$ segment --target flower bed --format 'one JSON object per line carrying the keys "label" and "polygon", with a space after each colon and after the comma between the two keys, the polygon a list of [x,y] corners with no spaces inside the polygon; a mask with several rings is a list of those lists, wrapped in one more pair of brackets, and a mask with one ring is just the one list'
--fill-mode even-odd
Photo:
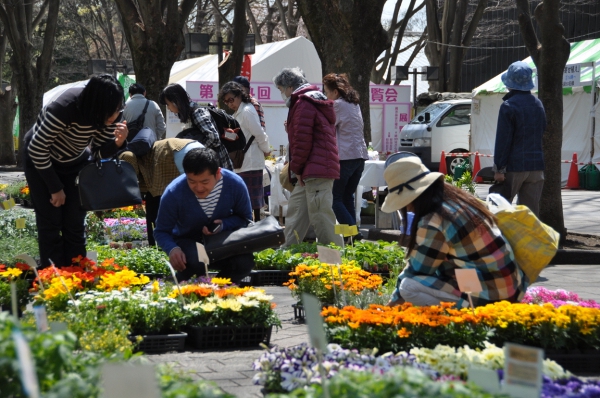
{"label": "flower bed", "polygon": [[539,305],[513,304],[506,301],[475,308],[475,315],[468,309],[456,310],[453,304],[443,302],[441,306],[415,307],[407,303],[393,308],[373,304],[365,310],[349,306],[340,309],[333,307],[325,308],[322,312],[331,341],[350,348],[366,348],[377,347],[381,350],[398,352],[416,347],[432,348],[439,344],[443,344],[455,347],[466,345],[473,348],[483,348],[486,341],[499,346],[509,342],[550,349],[566,350],[579,349],[597,349],[600,345],[600,310],[596,309],[567,305],[556,308],[550,304]]}
{"label": "flower bed", "polygon": [[300,264],[290,274],[291,280],[284,285],[289,287],[294,297],[300,302],[302,293],[309,293],[315,295],[323,304],[334,304],[337,294],[339,302],[347,302],[355,296],[363,294],[371,293],[373,299],[377,296],[383,296],[379,290],[382,283],[382,278],[378,276],[365,271],[352,260],[339,266],[334,266],[318,262],[312,265]]}
{"label": "flower bed", "polygon": [[[446,346],[439,346],[434,349],[414,349],[409,352],[387,353],[376,357],[377,349],[370,353],[363,351],[344,349],[335,344],[329,344],[322,360],[326,378],[330,379],[340,372],[349,371],[371,375],[397,372],[401,368],[416,368],[428,377],[429,382],[436,380],[466,380],[469,366],[473,365],[484,368],[501,371],[504,366],[504,351],[500,348],[487,344],[484,350],[474,350],[467,347],[456,349]],[[263,353],[259,359],[254,362],[254,369],[259,372],[253,378],[254,383],[265,386],[265,390],[271,392],[281,392],[292,391],[321,383],[322,376],[319,372],[316,349],[304,344],[287,348],[273,348]],[[571,376],[553,361],[545,360],[543,371],[546,384],[555,382]],[[378,385],[368,396],[377,396],[376,391],[381,391]]]}
{"label": "flower bed", "polygon": [[[103,355],[79,351],[76,335],[70,332],[37,333],[34,326],[22,325],[15,325],[7,313],[0,313],[0,358],[4,359],[0,363],[0,397],[26,397],[21,380],[21,370],[12,334],[17,328],[21,330],[29,346],[39,382],[41,396],[48,397],[94,398],[102,396],[100,367],[107,362],[130,362],[130,353],[112,352],[108,355]],[[156,374],[160,391],[159,396],[163,398],[188,397],[231,397],[211,382],[201,381],[193,381],[191,377],[175,371],[166,365],[159,365],[156,370]],[[137,363],[133,358],[132,364]]]}
{"label": "flower bed", "polygon": [[566,304],[592,308],[600,309],[600,304],[593,300],[583,300],[575,293],[560,289],[553,291],[540,286],[534,286],[527,289],[527,291],[523,298],[522,303],[539,304],[549,303],[556,307],[559,307]]}
{"label": "flower bed", "polygon": [[[393,243],[382,241],[373,242],[365,241],[357,241],[352,245],[348,245],[343,248],[332,245],[327,246],[340,250],[342,255],[342,260],[346,262],[353,261],[367,271],[374,273],[388,273],[392,270],[400,267],[404,259],[404,250],[397,243]],[[255,269],[260,270],[291,270],[295,267],[301,264],[312,265],[318,261],[317,246],[313,244],[302,243],[297,245],[292,245],[288,248],[284,249],[267,249],[254,254],[255,264]]]}
{"label": "flower bed", "polygon": [[28,303],[30,297],[28,292],[30,283],[25,277],[31,273],[30,268],[27,264],[17,262],[14,266],[7,267],[5,264],[0,264],[0,308],[4,310],[12,312],[12,308],[11,283],[15,283],[16,287],[17,303],[18,311],[23,311]]}
{"label": "flower bed", "polygon": [[155,247],[144,247],[128,249],[124,249],[112,248],[107,245],[98,245],[96,246],[90,246],[89,250],[96,250],[98,254],[98,260],[101,261],[113,259],[115,263],[141,274],[147,274],[170,275],[170,271],[165,263],[168,259],[168,255],[161,250]]}
{"label": "flower bed", "polygon": [[106,235],[109,240],[116,242],[122,241],[125,242],[130,242],[138,240],[147,240],[146,219],[127,217],[122,217],[118,218],[105,218],[104,222],[106,226]]}

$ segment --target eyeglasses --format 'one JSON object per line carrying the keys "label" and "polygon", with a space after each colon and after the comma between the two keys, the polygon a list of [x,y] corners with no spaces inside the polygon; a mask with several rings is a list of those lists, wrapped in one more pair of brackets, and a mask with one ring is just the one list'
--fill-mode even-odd
{"label": "eyeglasses", "polygon": [[232,97],[226,100],[223,100],[223,103],[228,105],[233,103],[236,97]]}

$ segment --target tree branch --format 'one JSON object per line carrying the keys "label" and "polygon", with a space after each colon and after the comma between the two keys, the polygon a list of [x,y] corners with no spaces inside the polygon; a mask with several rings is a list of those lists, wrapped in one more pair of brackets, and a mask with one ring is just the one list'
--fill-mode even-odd
{"label": "tree branch", "polygon": [[35,19],[33,21],[32,28],[35,30],[39,24],[45,14],[46,10],[48,6],[48,0],[45,0],[41,7],[39,12]]}
{"label": "tree branch", "polygon": [[531,17],[530,10],[529,0],[516,0],[517,7],[518,13],[519,11],[518,20],[526,47],[537,67],[539,61],[541,45],[538,39],[534,29]]}
{"label": "tree branch", "polygon": [[[287,22],[286,11],[281,1],[282,0],[275,0],[275,2],[278,8],[279,12],[281,16],[281,26],[284,33],[288,39],[292,38],[292,37],[289,30]],[[289,1],[288,2],[288,11],[290,6]]]}
{"label": "tree branch", "polygon": [[233,25],[227,20],[226,15],[223,14],[220,10],[219,3],[218,5],[218,0],[211,0],[212,5],[213,3],[213,8],[220,16],[222,22],[226,22],[225,23],[227,26],[227,28],[233,31]]}
{"label": "tree branch", "polygon": [[462,43],[463,46],[468,47],[470,46],[478,25],[485,11],[487,4],[487,0],[480,0],[469,24]]}
{"label": "tree branch", "polygon": [[55,37],[58,24],[59,6],[60,0],[49,0],[48,14],[47,17],[46,28],[44,32],[44,38],[42,51],[36,62],[37,70],[36,69],[39,84],[45,85],[47,82],[51,66],[52,55],[54,48]]}
{"label": "tree branch", "polygon": [[263,44],[262,39],[260,32],[260,28],[258,27],[256,19],[251,9],[251,5],[247,2],[246,13],[250,22],[252,26],[252,28],[255,34],[255,37],[257,44]]}

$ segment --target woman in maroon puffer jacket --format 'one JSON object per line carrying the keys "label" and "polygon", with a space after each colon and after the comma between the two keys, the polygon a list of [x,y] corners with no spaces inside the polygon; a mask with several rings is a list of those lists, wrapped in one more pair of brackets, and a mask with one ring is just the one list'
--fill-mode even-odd
{"label": "woman in maroon puffer jacket", "polygon": [[314,226],[318,241],[324,244],[334,243],[338,246],[342,246],[342,238],[333,231],[336,219],[332,209],[333,197],[332,193],[333,181],[339,178],[340,171],[335,128],[335,114],[332,103],[316,86],[308,84],[301,69],[297,68],[284,68],[273,80],[290,110],[286,122],[289,144],[290,181],[295,182],[295,187],[289,200],[285,228],[286,242],[284,246],[302,242],[310,224]]}

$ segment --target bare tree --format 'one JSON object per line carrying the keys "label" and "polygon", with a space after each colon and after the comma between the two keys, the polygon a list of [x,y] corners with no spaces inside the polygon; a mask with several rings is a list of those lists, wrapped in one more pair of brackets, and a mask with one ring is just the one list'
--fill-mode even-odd
{"label": "bare tree", "polygon": [[[5,32],[12,49],[11,68],[15,78],[19,100],[19,122],[20,126],[19,139],[19,152],[23,147],[24,135],[34,123],[42,105],[43,96],[50,71],[59,11],[59,0],[29,1],[20,1],[0,0],[0,20],[5,28]],[[34,48],[33,34],[40,34],[43,38],[43,44],[41,48]],[[18,156],[17,163],[22,164],[22,157]],[[39,28],[41,32],[37,33]]]}
{"label": "bare tree", "polygon": [[[16,161],[14,150],[13,131],[13,123],[15,118],[17,106],[15,91],[13,88],[15,83],[14,74],[11,74],[11,84],[6,84],[0,79],[1,86],[0,87],[0,165],[14,165]],[[9,58],[8,51],[8,38],[3,25],[0,34],[0,77],[5,76],[4,72],[5,68],[5,60]]]}
{"label": "bare tree", "polygon": [[[386,49],[382,57],[378,59],[371,73],[371,79],[373,82],[390,84],[391,80],[391,74],[387,74],[385,80],[383,77],[389,69],[390,65],[396,65],[397,57],[402,53],[406,51],[412,51],[409,61],[405,66],[409,66],[412,61],[423,48],[425,44],[425,40],[426,36],[425,32],[409,44],[402,48],[402,40],[409,25],[411,20],[425,5],[424,1],[417,5],[417,0],[410,0],[408,8],[401,17],[400,10],[404,0],[397,0],[395,6],[392,19],[389,21],[389,25],[387,29],[387,34],[390,41],[393,42],[393,47],[391,46]],[[398,80],[393,83],[399,84]],[[394,36],[396,39],[394,43]]]}
{"label": "bare tree", "polygon": [[240,74],[244,55],[243,50],[246,36],[249,28],[245,18],[247,4],[247,0],[236,0],[235,2],[233,22],[233,41],[232,39],[233,49],[230,55],[219,67],[219,87],[222,87],[226,82],[230,81],[236,76]]}
{"label": "bare tree", "polygon": [[371,73],[376,59],[390,44],[390,40],[381,23],[381,17],[385,0],[356,1],[346,0],[323,0],[318,2],[311,0],[297,0],[303,20],[307,27],[321,61],[323,74],[334,73],[347,73],[352,85],[358,92],[360,96],[360,103],[364,125],[366,142],[371,141],[371,135],[369,95],[369,85]]}
{"label": "bare tree", "polygon": [[543,139],[544,158],[545,164],[544,176],[545,180],[542,194],[543,200],[540,207],[540,216],[543,221],[560,233],[562,238],[566,237],[562,204],[561,189],[561,157],[563,118],[563,106],[562,83],[564,69],[570,54],[570,46],[564,36],[564,28],[559,19],[560,0],[544,0],[536,6],[534,13],[540,34],[539,39],[536,34],[531,17],[529,0],[517,0],[518,19],[523,38],[528,51],[537,67],[538,77],[538,97],[544,106],[546,112],[547,126]]}
{"label": "bare tree", "polygon": [[290,0],[286,2],[279,0],[253,0],[248,2],[247,14],[252,30],[256,35],[256,43],[259,44],[288,39],[295,37],[303,32],[301,16],[296,4],[296,0]]}
{"label": "bare tree", "polygon": [[123,26],[125,34],[131,53],[137,81],[145,85],[148,98],[156,101],[161,91],[168,83],[172,65],[179,57],[184,47],[183,29],[191,12],[196,4],[196,0],[146,0],[142,1],[128,0],[115,0]]}
{"label": "bare tree", "polygon": [[[467,49],[471,43],[479,22],[487,6],[487,0],[471,0],[476,3],[473,13],[469,16],[469,0],[444,0],[440,7],[438,0],[426,0],[427,26],[428,43],[426,47],[426,54],[431,64],[439,66],[439,81],[433,85],[436,91],[448,91],[455,92],[460,91],[460,73],[464,57]],[[447,74],[446,67],[449,63],[449,73]]]}

